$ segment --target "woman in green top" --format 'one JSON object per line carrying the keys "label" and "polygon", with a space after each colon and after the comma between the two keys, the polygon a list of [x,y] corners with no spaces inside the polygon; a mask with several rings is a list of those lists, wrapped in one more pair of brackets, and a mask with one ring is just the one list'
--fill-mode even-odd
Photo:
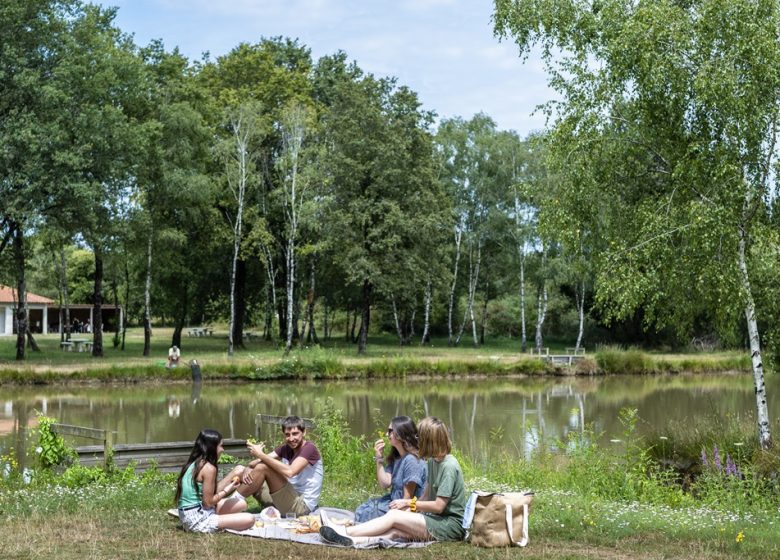
{"label": "woman in green top", "polygon": [[439,419],[427,416],[418,424],[420,457],[428,459],[428,475],[426,487],[421,500],[404,498],[392,501],[388,513],[365,523],[346,528],[331,523],[326,515],[322,515],[321,537],[328,542],[348,546],[378,538],[393,540],[427,540],[450,541],[463,540],[465,533],[462,524],[466,501],[465,487],[462,472],[458,462],[451,454],[451,443],[446,425]]}
{"label": "woman in green top", "polygon": [[175,498],[178,507],[179,517],[185,530],[195,532],[213,532],[219,529],[243,530],[252,527],[255,522],[255,516],[249,513],[240,513],[248,507],[245,501],[236,497],[227,498],[239,485],[239,473],[233,472],[217,483],[217,464],[219,456],[223,453],[223,438],[217,430],[203,429],[198,436],[187,463],[183,466],[177,481],[177,488]]}

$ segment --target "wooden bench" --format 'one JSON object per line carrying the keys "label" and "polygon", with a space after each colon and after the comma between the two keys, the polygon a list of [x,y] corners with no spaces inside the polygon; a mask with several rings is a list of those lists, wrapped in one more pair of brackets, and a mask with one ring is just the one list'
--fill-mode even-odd
{"label": "wooden bench", "polygon": [[74,345],[72,342],[68,341],[61,341],[60,343],[60,347],[62,351],[66,351],[70,352],[73,351],[73,347]]}
{"label": "wooden bench", "polygon": [[548,356],[549,354],[549,348],[547,347],[543,347],[538,349],[534,347],[530,348],[529,348],[528,352],[533,355],[538,356]]}
{"label": "wooden bench", "polygon": [[566,351],[567,354],[577,356],[586,354],[585,353],[585,348],[583,347],[575,348],[577,347],[568,347],[567,346]]}

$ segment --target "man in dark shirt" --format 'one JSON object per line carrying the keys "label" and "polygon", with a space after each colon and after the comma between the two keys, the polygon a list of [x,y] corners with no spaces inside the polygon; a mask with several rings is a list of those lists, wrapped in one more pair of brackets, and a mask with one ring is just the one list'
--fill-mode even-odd
{"label": "man in dark shirt", "polygon": [[244,471],[238,493],[242,496],[256,495],[258,501],[265,484],[275,507],[283,515],[292,512],[299,516],[308,514],[316,509],[321,491],[324,474],[322,458],[316,446],[305,438],[305,424],[299,416],[289,416],[282,422],[282,429],[286,442],[269,454],[265,453],[263,443],[247,445],[250,452],[255,458]]}

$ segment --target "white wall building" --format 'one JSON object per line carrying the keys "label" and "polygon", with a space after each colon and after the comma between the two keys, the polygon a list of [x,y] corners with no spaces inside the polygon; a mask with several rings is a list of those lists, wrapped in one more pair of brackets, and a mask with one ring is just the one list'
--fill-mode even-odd
{"label": "white wall building", "polygon": [[[29,312],[30,324],[30,330],[35,333],[40,333],[47,334],[49,323],[49,308],[56,303],[51,299],[28,292],[27,295],[27,303]],[[16,290],[0,284],[0,335],[13,335],[15,332],[15,317],[14,317],[18,299]]]}
{"label": "white wall building", "polygon": [[[29,326],[32,333],[44,334],[61,332],[60,306],[53,300],[27,291],[27,298],[29,314]],[[15,289],[0,284],[0,336],[16,334],[15,313],[18,299]],[[94,322],[94,307],[89,304],[73,304],[69,306],[72,331],[89,333]],[[105,332],[114,330],[122,324],[123,314],[123,308],[104,304],[101,313]]]}

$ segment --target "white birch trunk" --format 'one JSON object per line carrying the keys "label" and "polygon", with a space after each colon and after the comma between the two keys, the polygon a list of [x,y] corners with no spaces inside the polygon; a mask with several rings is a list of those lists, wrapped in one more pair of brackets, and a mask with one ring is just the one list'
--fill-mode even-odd
{"label": "white birch trunk", "polygon": [[424,326],[421,341],[421,345],[426,343],[429,337],[430,327],[430,316],[432,296],[432,282],[429,280],[426,285],[424,297]]}
{"label": "white birch trunk", "polygon": [[742,288],[745,294],[745,313],[749,336],[756,402],[758,436],[761,449],[769,449],[772,445],[764,373],[760,345],[760,338],[757,323],[755,307],[750,284],[746,260],[746,238],[747,234],[744,229],[740,227],[740,233],[738,251],[738,264],[741,275]]}
{"label": "white birch trunk", "polygon": [[448,318],[448,345],[453,347],[453,317],[454,303],[457,283],[459,262],[461,253],[461,247],[463,230],[459,225],[455,231],[455,249],[456,249],[453,273],[453,279],[450,291],[449,299]]}
{"label": "white birch trunk", "polygon": [[[277,299],[275,286],[276,272],[273,260],[273,256],[269,248],[264,244],[261,245],[265,260],[267,277],[270,289],[271,301],[270,303],[272,314],[277,314],[276,319],[278,325],[279,318],[277,312]],[[268,327],[273,329],[273,323]]]}
{"label": "white birch trunk", "polygon": [[521,348],[524,353],[527,349],[527,339],[526,316],[526,305],[525,282],[525,272],[524,268],[525,262],[525,252],[523,248],[520,263],[520,304],[521,326]]}
{"label": "white birch trunk", "polygon": [[231,182],[229,169],[227,175],[229,184],[237,202],[237,210],[235,222],[233,228],[234,235],[233,242],[233,253],[230,277],[230,318],[228,328],[228,356],[232,356],[234,352],[234,329],[236,317],[236,296],[235,291],[237,264],[240,250],[242,231],[242,224],[245,194],[248,182],[249,168],[248,164],[249,152],[249,141],[252,133],[251,126],[247,123],[243,114],[239,113],[231,122],[231,126],[233,134],[237,173],[235,180]]}
{"label": "white birch trunk", "polygon": [[306,130],[306,113],[302,106],[296,105],[286,110],[283,116],[283,148],[284,152],[282,162],[285,166],[284,182],[285,210],[287,221],[286,257],[287,273],[287,337],[284,354],[288,355],[292,347],[294,314],[294,296],[296,259],[295,252],[299,218],[303,196],[303,189],[298,193],[298,171],[301,152]]}
{"label": "white birch trunk", "polygon": [[525,278],[526,244],[521,231],[521,210],[519,198],[515,195],[514,202],[515,206],[516,240],[520,267],[519,274],[519,295],[520,299],[519,303],[520,309],[521,331],[521,349],[524,353],[527,349],[526,312]]}
{"label": "white birch trunk", "polygon": [[151,299],[152,272],[153,250],[153,228],[150,227],[147,243],[147,251],[146,274],[144,290],[144,343],[143,356],[149,356],[151,351]]}
{"label": "white birch trunk", "polygon": [[469,304],[469,310],[472,327],[473,343],[475,347],[479,347],[479,342],[474,311],[474,301],[476,292],[477,284],[481,262],[481,241],[478,243],[476,268],[473,279],[470,283]]}
{"label": "white birch trunk", "polygon": [[545,318],[547,307],[547,301],[548,297],[547,292],[546,282],[543,282],[541,288],[538,293],[537,300],[537,317],[535,337],[535,346],[538,351],[543,347],[543,339],[542,330]]}
{"label": "white birch trunk", "polygon": [[404,345],[404,339],[399,318],[399,314],[398,314],[396,302],[394,296],[391,299],[392,304],[392,308],[395,325],[399,341],[399,345]]}
{"label": "white birch trunk", "polygon": [[287,316],[286,341],[284,355],[288,355],[292,347],[293,329],[294,316],[293,318],[294,307],[295,265],[295,259],[294,254],[295,248],[294,239],[288,238],[287,243],[287,247],[285,251],[287,272],[286,277]]}
{"label": "white birch trunk", "polygon": [[471,321],[475,344],[478,345],[478,340],[476,334],[476,325],[473,310],[473,306],[476,289],[481,258],[481,239],[477,239],[477,252],[476,263],[474,262],[473,251],[473,246],[469,252],[469,276],[467,304],[463,319],[460,325],[458,334],[455,341],[456,346],[460,343],[468,317]]}
{"label": "white birch trunk", "polygon": [[581,347],[584,331],[584,311],[585,289],[585,282],[581,281],[575,294],[579,321],[578,330],[578,334],[575,346],[575,354]]}

